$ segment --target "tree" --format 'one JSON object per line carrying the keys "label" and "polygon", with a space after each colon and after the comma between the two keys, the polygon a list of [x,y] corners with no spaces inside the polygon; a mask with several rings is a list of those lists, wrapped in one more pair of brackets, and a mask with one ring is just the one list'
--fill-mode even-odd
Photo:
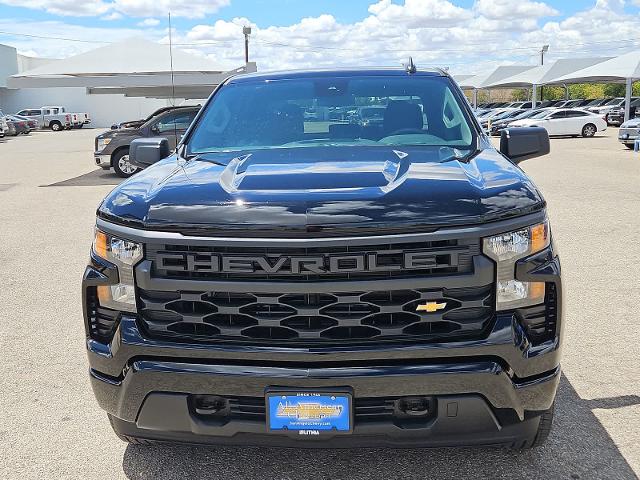
{"label": "tree", "polygon": [[514,101],[525,101],[529,99],[530,97],[530,89],[520,88],[518,89],[514,89],[511,93],[511,99]]}
{"label": "tree", "polygon": [[603,92],[605,97],[624,97],[626,88],[625,84],[618,83],[616,84],[605,84]]}
{"label": "tree", "polygon": [[604,85],[600,84],[590,84],[587,83],[583,84],[577,84],[569,85],[569,94],[570,98],[581,99],[589,99],[600,98],[604,97]]}

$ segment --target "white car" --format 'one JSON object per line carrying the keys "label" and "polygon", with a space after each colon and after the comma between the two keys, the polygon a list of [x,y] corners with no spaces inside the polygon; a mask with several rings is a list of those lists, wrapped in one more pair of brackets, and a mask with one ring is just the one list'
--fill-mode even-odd
{"label": "white car", "polygon": [[602,116],[582,109],[551,109],[549,110],[544,110],[528,118],[516,121],[510,124],[508,128],[517,127],[541,127],[545,128],[550,136],[558,136],[563,135],[574,136],[593,137],[597,132],[606,130],[607,123]]}
{"label": "white car", "polygon": [[1,110],[0,111],[0,138],[4,138],[5,135],[8,130],[8,127],[5,116]]}

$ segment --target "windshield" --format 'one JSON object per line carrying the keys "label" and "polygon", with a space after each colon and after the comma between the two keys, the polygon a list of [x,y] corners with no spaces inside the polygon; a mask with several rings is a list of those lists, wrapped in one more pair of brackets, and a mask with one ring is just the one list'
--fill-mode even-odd
{"label": "windshield", "polygon": [[498,117],[495,118],[497,119],[510,119],[517,118],[522,112],[521,110],[517,109],[516,110],[504,112],[503,114]]}
{"label": "windshield", "polygon": [[495,115],[491,117],[489,117],[493,120],[498,120],[506,117],[510,115],[513,112],[508,110],[509,111],[504,111]]}
{"label": "windshield", "polygon": [[361,114],[362,118],[366,118],[368,119],[373,118],[377,118],[381,119],[383,118],[384,108],[365,108],[361,110]]}
{"label": "windshield", "polygon": [[536,109],[537,110],[527,110],[523,112],[512,118],[515,120],[529,118],[540,113],[541,113],[541,111]]}
{"label": "windshield", "polygon": [[550,112],[551,111],[544,110],[539,112],[538,112],[530,116],[529,118],[535,119],[542,118],[546,117]]}
{"label": "windshield", "polygon": [[612,105],[616,105],[623,101],[624,99],[619,98],[615,98],[605,103],[604,106]]}
{"label": "windshield", "polygon": [[[238,82],[226,85],[215,95],[196,125],[187,145],[187,154],[272,148],[329,147],[354,145],[381,146],[421,145],[428,146],[448,146],[470,150],[475,141],[470,123],[448,77],[408,76],[399,77],[390,76],[341,78],[331,77]],[[362,121],[379,118],[379,122]],[[361,115],[348,114],[357,110]]]}

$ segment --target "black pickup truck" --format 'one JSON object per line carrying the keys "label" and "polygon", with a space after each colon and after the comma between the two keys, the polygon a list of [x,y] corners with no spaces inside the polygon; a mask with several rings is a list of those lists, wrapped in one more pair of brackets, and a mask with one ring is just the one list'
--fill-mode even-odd
{"label": "black pickup truck", "polygon": [[[167,141],[158,137],[132,141],[129,160],[147,168],[115,188],[98,207],[94,242],[81,285],[92,390],[119,438],[136,444],[155,441],[319,447],[499,444],[518,449],[540,445],[550,432],[560,371],[560,349],[563,325],[560,268],[542,195],[517,163],[549,152],[549,136],[540,128],[504,129],[499,152],[491,145],[454,81],[444,71],[407,68],[292,72],[236,76],[225,81],[210,97],[172,155]],[[329,111],[363,106],[384,107],[381,123],[363,124],[330,119]],[[303,115],[312,105],[315,115]]]}

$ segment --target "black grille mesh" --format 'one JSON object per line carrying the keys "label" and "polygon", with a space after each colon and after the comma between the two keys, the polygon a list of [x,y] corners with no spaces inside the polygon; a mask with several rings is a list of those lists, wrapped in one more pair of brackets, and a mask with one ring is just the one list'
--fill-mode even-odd
{"label": "black grille mesh", "polygon": [[[440,338],[475,336],[485,331],[493,316],[493,285],[450,289],[423,289],[337,293],[271,294],[216,292],[167,292],[139,290],[141,322],[148,335],[193,341],[236,341],[252,343],[267,341],[271,343],[325,344],[332,342],[387,340],[412,338],[426,340]],[[416,312],[417,307],[428,302],[446,305],[443,309],[431,312]]]}

